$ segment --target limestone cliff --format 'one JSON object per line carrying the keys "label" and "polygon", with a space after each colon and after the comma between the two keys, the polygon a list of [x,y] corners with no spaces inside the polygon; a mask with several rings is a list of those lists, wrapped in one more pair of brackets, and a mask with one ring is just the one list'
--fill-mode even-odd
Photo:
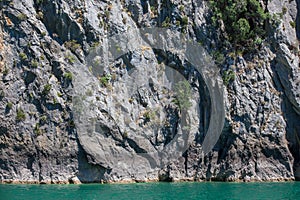
{"label": "limestone cliff", "polygon": [[[210,180],[233,181],[275,181],[294,180],[300,177],[300,87],[299,44],[300,27],[299,0],[284,0],[260,1],[260,5],[271,18],[263,25],[266,35],[258,43],[255,50],[239,52],[223,48],[226,23],[217,27],[213,21],[213,13],[208,1],[196,0],[117,0],[0,0],[0,182],[43,183],[161,181],[189,180],[193,181]],[[212,149],[205,145],[210,134],[216,136],[221,124],[222,132]],[[220,83],[222,76],[224,85]]]}

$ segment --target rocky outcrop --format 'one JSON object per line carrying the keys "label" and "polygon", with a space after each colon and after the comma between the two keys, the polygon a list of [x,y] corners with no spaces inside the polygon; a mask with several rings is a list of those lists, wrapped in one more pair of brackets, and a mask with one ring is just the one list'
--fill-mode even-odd
{"label": "rocky outcrop", "polygon": [[[267,36],[258,52],[239,55],[221,52],[226,55],[221,65],[217,67],[211,57],[218,50],[220,30],[212,26],[207,1],[183,1],[179,0],[151,1],[128,0],[124,1],[34,0],[16,1],[4,0],[0,2],[1,12],[0,35],[0,182],[39,183],[121,182],[148,181],[195,181],[210,180],[233,181],[278,181],[293,180],[300,177],[300,123],[299,41],[299,1],[264,1],[264,8],[274,16],[277,26],[266,24]],[[225,85],[220,84],[222,75]],[[220,138],[218,132],[221,127],[222,131]]]}

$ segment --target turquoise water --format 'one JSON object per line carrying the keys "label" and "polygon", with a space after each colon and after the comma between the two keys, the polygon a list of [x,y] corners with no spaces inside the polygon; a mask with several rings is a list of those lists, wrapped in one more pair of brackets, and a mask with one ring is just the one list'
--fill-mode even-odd
{"label": "turquoise water", "polygon": [[300,199],[300,182],[278,183],[214,183],[148,183],[126,184],[107,184],[65,185],[0,185],[0,200],[35,200],[39,199],[46,200],[61,200],[65,199],[80,200],[103,199],[115,199],[119,200],[128,199],[148,200],[155,199],[206,199],[211,200],[228,199],[288,199],[295,200]]}

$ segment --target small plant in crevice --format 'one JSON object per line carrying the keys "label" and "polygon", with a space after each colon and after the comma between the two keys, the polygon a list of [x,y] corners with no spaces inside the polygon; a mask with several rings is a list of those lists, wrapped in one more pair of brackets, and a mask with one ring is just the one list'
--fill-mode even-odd
{"label": "small plant in crevice", "polygon": [[66,54],[68,55],[65,55],[65,58],[67,61],[68,62],[71,64],[74,64],[76,60],[74,56],[70,54]]}
{"label": "small plant in crevice", "polygon": [[7,111],[8,110],[11,110],[13,106],[14,105],[10,102],[8,102],[6,106]]}
{"label": "small plant in crevice", "polygon": [[184,81],[178,81],[180,82],[176,83],[174,89],[176,94],[176,98],[173,102],[179,107],[181,111],[188,110],[192,105],[191,101],[190,101],[192,97],[192,89],[188,81],[186,80],[182,80]]}
{"label": "small plant in crevice", "polygon": [[64,74],[64,78],[68,80],[68,81],[72,81],[73,77],[73,76],[71,72],[68,72]]}
{"label": "small plant in crevice", "polygon": [[16,116],[16,120],[17,122],[24,121],[25,121],[26,117],[25,113],[22,109],[18,109],[17,112]]}
{"label": "small plant in crevice", "polygon": [[40,125],[41,124],[45,124],[47,121],[47,116],[46,115],[42,115],[39,120]]}
{"label": "small plant in crevice", "polygon": [[36,15],[36,18],[40,20],[43,20],[44,16],[43,12],[39,11],[38,11]]}
{"label": "small plant in crevice", "polygon": [[220,51],[213,51],[212,54],[212,56],[216,64],[220,65],[225,61],[225,57],[223,53]]}
{"label": "small plant in crevice", "polygon": [[36,123],[33,131],[34,131],[34,132],[37,136],[42,134],[42,132],[40,128],[40,124],[38,123]]}
{"label": "small plant in crevice", "polygon": [[188,24],[188,18],[189,17],[186,16],[182,17],[182,24],[183,26],[187,26]]}
{"label": "small plant in crevice", "polygon": [[74,120],[70,119],[67,124],[67,127],[73,129],[71,128],[75,128],[75,124]]}
{"label": "small plant in crevice", "polygon": [[110,16],[110,11],[106,10],[105,12],[104,10],[104,15],[107,21],[109,20]]}
{"label": "small plant in crevice", "polygon": [[182,5],[179,6],[179,11],[182,12],[184,11],[184,6]]}
{"label": "small plant in crevice", "polygon": [[71,41],[66,41],[64,44],[64,45],[68,50],[69,48],[72,52],[76,52],[76,50],[81,48],[81,45],[76,42],[78,41],[74,40],[69,40]]}
{"label": "small plant in crevice", "polygon": [[143,117],[145,122],[149,122],[151,120],[155,119],[156,115],[156,112],[151,110],[147,110],[143,113]]}
{"label": "small plant in crevice", "polygon": [[4,90],[2,89],[0,89],[0,100],[2,100],[5,96]]}
{"label": "small plant in crevice", "polygon": [[151,16],[152,19],[157,17],[158,15],[158,10],[157,6],[150,6]]}
{"label": "small plant in crevice", "polygon": [[123,138],[125,139],[128,138],[128,132],[126,130],[123,134]]}
{"label": "small plant in crevice", "polygon": [[289,22],[292,28],[295,28],[296,26],[296,22],[295,21],[291,21]]}
{"label": "small plant in crevice", "polygon": [[169,19],[168,15],[162,23],[162,27],[166,28],[170,27],[170,17]]}
{"label": "small plant in crevice", "polygon": [[41,5],[44,1],[45,0],[34,0],[37,5]]}
{"label": "small plant in crevice", "polygon": [[229,83],[235,80],[235,72],[232,70],[230,69],[226,71],[225,70],[222,77],[224,85],[227,86],[229,85]]}
{"label": "small plant in crevice", "polygon": [[7,76],[9,72],[9,70],[5,65],[5,67],[2,73],[4,75],[2,76]]}
{"label": "small plant in crevice", "polygon": [[19,58],[23,61],[27,60],[28,57],[27,56],[24,52],[20,52],[22,53],[19,53]]}
{"label": "small plant in crevice", "polygon": [[31,67],[33,68],[37,68],[39,63],[38,62],[38,61],[34,59],[34,60],[31,61]]}
{"label": "small plant in crevice", "polygon": [[21,13],[17,15],[17,18],[21,21],[23,21],[27,19],[27,16],[23,13]]}
{"label": "small plant in crevice", "polygon": [[42,33],[41,31],[41,36],[44,37],[48,34],[44,31]]}
{"label": "small plant in crevice", "polygon": [[105,75],[101,77],[99,77],[99,80],[102,86],[107,87],[110,80],[111,80],[111,76],[112,75],[108,74],[106,75]]}
{"label": "small plant in crevice", "polygon": [[45,96],[49,94],[52,87],[50,84],[46,84],[43,89],[42,94]]}

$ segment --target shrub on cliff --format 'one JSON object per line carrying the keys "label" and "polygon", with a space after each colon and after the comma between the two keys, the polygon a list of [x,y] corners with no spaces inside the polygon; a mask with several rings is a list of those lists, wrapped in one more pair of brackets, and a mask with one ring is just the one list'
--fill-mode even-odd
{"label": "shrub on cliff", "polygon": [[213,12],[212,20],[215,25],[220,26],[221,21],[223,21],[225,28],[223,36],[235,46],[240,46],[238,45],[249,47],[255,45],[254,41],[258,38],[264,38],[266,33],[264,29],[264,25],[266,20],[268,19],[269,15],[266,11],[264,11],[259,1],[257,0],[219,0],[217,1],[210,1],[210,6]]}
{"label": "shrub on cliff", "polygon": [[179,106],[181,111],[185,110],[186,112],[192,105],[192,104],[190,100],[192,97],[192,89],[188,81],[187,80],[181,81],[177,83],[176,83],[174,88],[176,93],[176,98],[173,102]]}

